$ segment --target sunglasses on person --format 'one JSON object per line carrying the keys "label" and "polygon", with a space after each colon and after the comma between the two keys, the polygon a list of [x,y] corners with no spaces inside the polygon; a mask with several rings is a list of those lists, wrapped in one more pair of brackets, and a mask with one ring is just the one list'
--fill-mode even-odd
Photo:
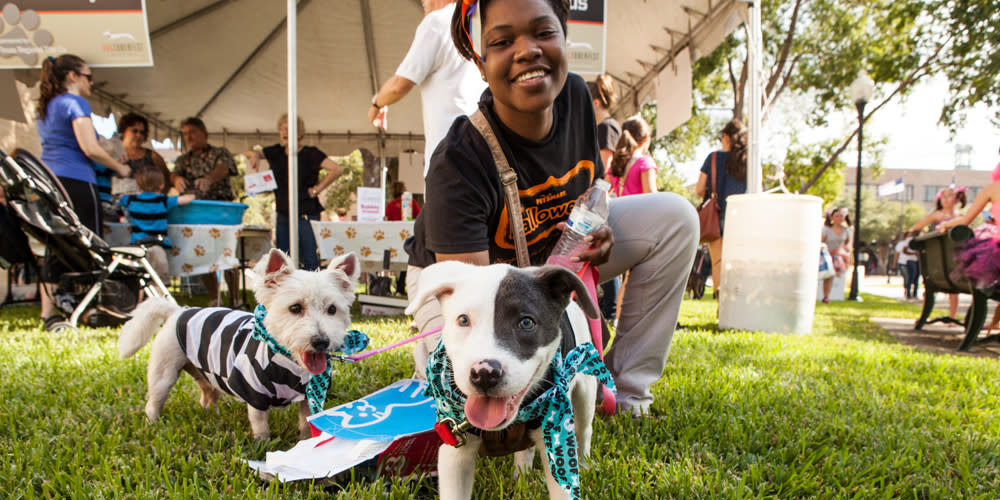
{"label": "sunglasses on person", "polygon": [[87,73],[75,72],[80,76],[84,77],[87,79],[89,83],[93,83],[93,78],[92,73]]}

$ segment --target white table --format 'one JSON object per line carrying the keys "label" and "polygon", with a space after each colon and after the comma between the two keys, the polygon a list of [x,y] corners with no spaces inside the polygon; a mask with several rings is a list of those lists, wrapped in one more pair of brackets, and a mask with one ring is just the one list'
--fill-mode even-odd
{"label": "white table", "polygon": [[388,250],[390,254],[390,269],[397,271],[406,270],[408,257],[403,248],[404,240],[413,234],[413,222],[379,222],[375,223],[359,222],[343,222],[311,221],[322,260],[327,260],[354,251],[359,257],[362,264],[362,270],[366,272],[376,272],[382,269],[384,251]]}
{"label": "white table", "polygon": [[[167,250],[169,271],[172,276],[192,276],[211,273],[224,269],[238,268],[240,263],[237,244],[242,226],[238,225],[194,225],[170,224],[167,231],[173,247]],[[104,239],[110,246],[121,246],[128,245],[130,240],[130,225],[125,223],[104,223]]]}

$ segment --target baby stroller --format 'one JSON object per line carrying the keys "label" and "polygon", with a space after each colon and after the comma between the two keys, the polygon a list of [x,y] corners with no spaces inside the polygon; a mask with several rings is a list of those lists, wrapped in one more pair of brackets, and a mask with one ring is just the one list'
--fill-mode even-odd
{"label": "baby stroller", "polygon": [[707,278],[711,275],[711,262],[707,245],[700,245],[697,250],[691,272],[688,279],[686,290],[694,300],[699,300],[703,297],[705,290]]}
{"label": "baby stroller", "polygon": [[0,184],[6,192],[8,208],[25,233],[40,242],[71,271],[61,276],[53,298],[57,308],[69,315],[69,320],[50,326],[51,330],[74,328],[80,323],[90,326],[116,326],[125,322],[138,303],[141,290],[148,296],[158,296],[174,300],[145,257],[145,250],[140,247],[109,247],[103,239],[81,224],[74,210],[70,199],[55,175],[39,160],[29,152],[18,149],[11,156],[0,150]]}

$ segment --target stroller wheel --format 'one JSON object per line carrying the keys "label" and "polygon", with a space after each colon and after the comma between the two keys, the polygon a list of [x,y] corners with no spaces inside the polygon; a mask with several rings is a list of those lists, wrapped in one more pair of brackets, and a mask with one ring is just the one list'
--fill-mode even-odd
{"label": "stroller wheel", "polygon": [[54,315],[45,319],[44,324],[46,330],[52,332],[58,333],[73,328],[73,326],[66,318],[61,315]]}

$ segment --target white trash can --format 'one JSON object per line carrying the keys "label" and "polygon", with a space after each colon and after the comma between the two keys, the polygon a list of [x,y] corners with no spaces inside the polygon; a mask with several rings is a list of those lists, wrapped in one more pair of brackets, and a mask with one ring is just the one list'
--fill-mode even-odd
{"label": "white trash can", "polygon": [[822,200],[817,196],[778,194],[746,194],[727,197],[727,202],[722,253],[721,287],[719,297],[719,329],[739,329],[781,333],[811,334],[816,299],[822,219]]}

